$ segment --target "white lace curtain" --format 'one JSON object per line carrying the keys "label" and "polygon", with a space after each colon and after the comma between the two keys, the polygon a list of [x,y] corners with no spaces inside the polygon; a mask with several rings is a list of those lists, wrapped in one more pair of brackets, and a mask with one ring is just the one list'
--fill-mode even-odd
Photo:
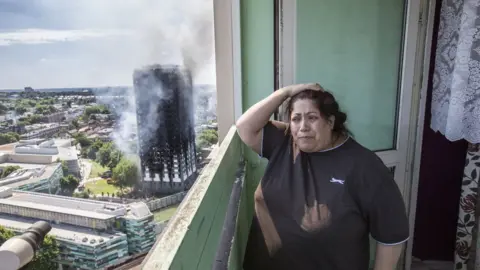
{"label": "white lace curtain", "polygon": [[442,3],[433,81],[432,111],[431,128],[444,134],[447,139],[453,141],[464,139],[472,143],[480,143],[480,0],[443,0]]}

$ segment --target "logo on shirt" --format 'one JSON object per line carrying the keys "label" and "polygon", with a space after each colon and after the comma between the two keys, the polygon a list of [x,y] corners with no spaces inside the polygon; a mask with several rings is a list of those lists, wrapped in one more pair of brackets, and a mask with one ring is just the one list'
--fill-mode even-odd
{"label": "logo on shirt", "polygon": [[343,185],[345,181],[346,180],[340,180],[333,177],[332,177],[330,181],[332,183],[342,184]]}

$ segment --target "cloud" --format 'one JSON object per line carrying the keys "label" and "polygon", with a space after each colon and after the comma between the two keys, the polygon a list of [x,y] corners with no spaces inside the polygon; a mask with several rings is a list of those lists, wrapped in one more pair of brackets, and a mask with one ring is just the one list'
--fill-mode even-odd
{"label": "cloud", "polygon": [[119,30],[90,30],[86,29],[78,30],[60,30],[38,29],[22,29],[11,32],[0,32],[0,46],[8,46],[16,44],[40,44],[60,42],[69,42],[87,39],[99,38],[117,36],[129,35],[129,31]]}
{"label": "cloud", "polygon": [[199,84],[215,84],[215,59],[213,25],[213,0],[87,0],[75,1],[53,0],[10,0],[19,7],[8,9],[6,13],[1,4],[5,0],[0,0],[0,89],[21,89],[26,85],[38,88],[132,85],[132,74],[134,69],[151,64],[182,64],[187,66],[193,71],[194,83]]}

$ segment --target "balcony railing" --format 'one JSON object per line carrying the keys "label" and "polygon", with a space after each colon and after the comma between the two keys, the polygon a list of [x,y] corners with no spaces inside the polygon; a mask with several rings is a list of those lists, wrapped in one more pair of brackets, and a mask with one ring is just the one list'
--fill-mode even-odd
{"label": "balcony railing", "polygon": [[251,217],[253,213],[253,204],[248,203],[249,193],[252,189],[244,182],[245,166],[243,162],[243,145],[236,132],[236,128],[232,127],[219,147],[215,156],[205,168],[173,216],[142,264],[142,269],[190,269],[241,269],[244,253],[248,235]]}

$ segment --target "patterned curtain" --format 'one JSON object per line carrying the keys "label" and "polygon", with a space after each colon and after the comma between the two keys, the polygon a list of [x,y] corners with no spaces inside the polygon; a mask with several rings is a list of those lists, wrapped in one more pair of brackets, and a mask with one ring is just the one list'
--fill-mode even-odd
{"label": "patterned curtain", "polygon": [[455,269],[470,270],[480,270],[480,245],[478,223],[480,207],[477,211],[478,191],[478,186],[480,175],[480,153],[479,149],[480,137],[480,0],[442,0],[433,80],[431,128],[435,131],[440,131],[445,137],[451,141],[464,139],[471,143],[467,152],[460,202],[456,240],[455,261]]}
{"label": "patterned curtain", "polygon": [[469,144],[469,146],[466,157],[466,162],[462,184],[462,191],[460,201],[456,239],[455,258],[455,269],[470,270],[480,270],[480,243],[478,223],[477,221],[480,216],[480,207],[477,207],[477,203],[479,199],[478,192],[478,188],[480,177],[480,144]]}
{"label": "patterned curtain", "polygon": [[480,143],[480,17],[480,0],[443,0],[441,9],[433,81],[432,110],[431,128],[444,134],[446,138],[452,141],[464,139],[472,143]]}

